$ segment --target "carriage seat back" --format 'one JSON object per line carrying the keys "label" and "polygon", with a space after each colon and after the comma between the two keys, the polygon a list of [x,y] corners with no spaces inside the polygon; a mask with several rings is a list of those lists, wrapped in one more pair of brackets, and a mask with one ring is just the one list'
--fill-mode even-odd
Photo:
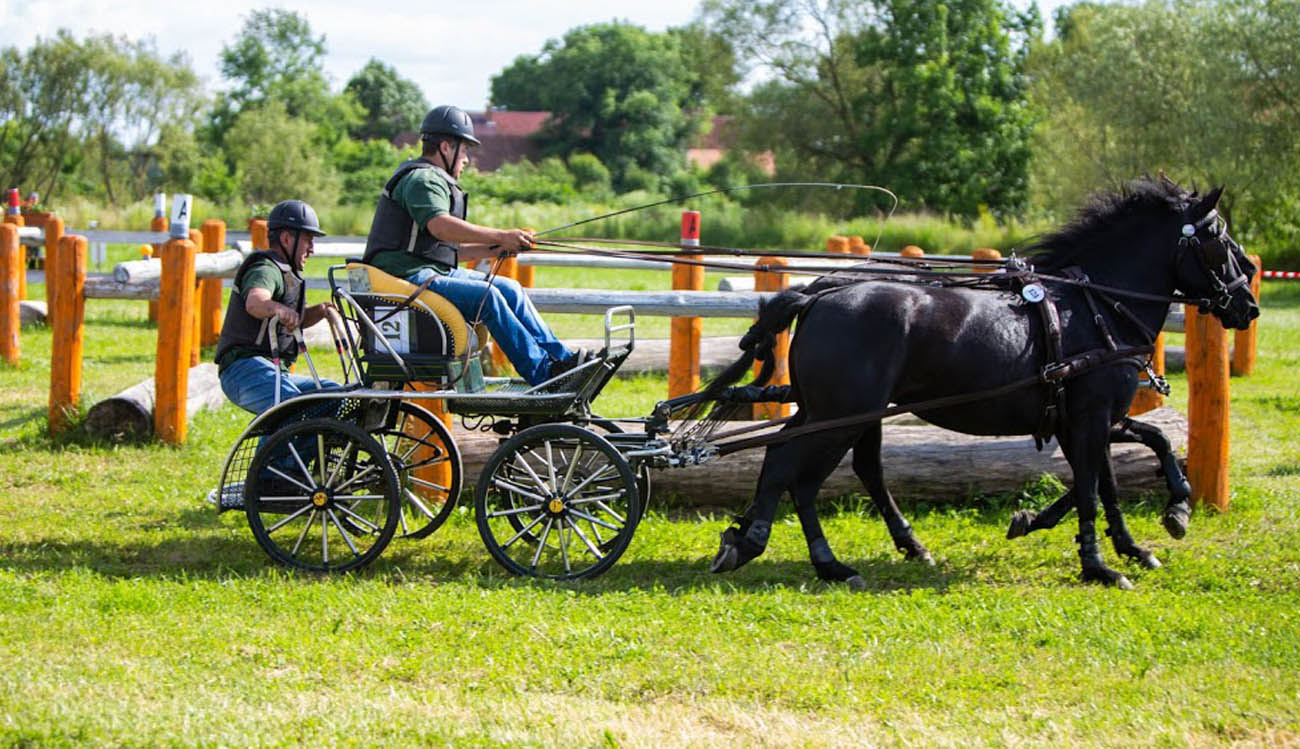
{"label": "carriage seat back", "polygon": [[478,351],[488,338],[484,325],[470,326],[460,311],[446,298],[428,289],[419,293],[405,309],[398,309],[418,289],[417,285],[361,262],[347,262],[346,267],[347,291],[361,309],[357,311],[371,319],[388,345],[379,342],[373,329],[367,325],[360,325],[361,346],[372,380],[408,379],[394,361],[388,347],[397,352],[419,380],[443,380],[452,368],[459,372],[459,361],[468,349],[475,364]]}

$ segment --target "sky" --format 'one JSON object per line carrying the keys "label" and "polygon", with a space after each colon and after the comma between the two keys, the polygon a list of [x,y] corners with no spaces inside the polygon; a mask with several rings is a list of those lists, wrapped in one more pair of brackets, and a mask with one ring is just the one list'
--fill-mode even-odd
{"label": "sky", "polygon": [[[453,104],[469,110],[482,110],[487,102],[491,77],[522,54],[537,53],[548,39],[559,38],[571,27],[623,19],[655,31],[688,23],[695,16],[700,0],[461,0],[412,4],[384,2],[372,7],[366,0],[297,2],[266,0],[198,0],[162,2],[151,0],[0,0],[0,48],[14,46],[25,51],[38,36],[49,36],[64,27],[80,38],[92,33],[116,33],[136,40],[152,36],[163,55],[184,50],[209,92],[226,88],[218,69],[218,56],[223,45],[233,42],[250,12],[267,7],[282,7],[306,15],[314,34],[326,36],[325,68],[336,91],[373,56],[385,62],[421,87],[430,105]],[[1065,0],[1037,0],[1050,26],[1051,11]],[[1034,0],[1015,0],[1022,7]],[[415,12],[398,6],[422,8]]]}

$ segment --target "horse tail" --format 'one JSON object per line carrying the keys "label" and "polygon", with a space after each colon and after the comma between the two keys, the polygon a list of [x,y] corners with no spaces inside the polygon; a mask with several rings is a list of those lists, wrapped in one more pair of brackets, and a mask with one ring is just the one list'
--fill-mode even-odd
{"label": "horse tail", "polygon": [[759,373],[749,385],[760,386],[766,385],[775,370],[776,363],[773,354],[777,335],[790,327],[796,318],[816,297],[806,294],[800,289],[788,289],[761,303],[757,320],[741,338],[739,345],[743,352],[739,358],[728,366],[701,391],[707,400],[716,400],[724,390],[739,381],[752,366],[755,360],[763,362]]}

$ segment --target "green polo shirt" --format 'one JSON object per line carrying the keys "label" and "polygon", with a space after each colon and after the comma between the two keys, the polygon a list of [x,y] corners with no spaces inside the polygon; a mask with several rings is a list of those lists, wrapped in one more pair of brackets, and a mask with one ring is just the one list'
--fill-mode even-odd
{"label": "green polo shirt", "polygon": [[[393,191],[391,196],[412,218],[421,227],[427,227],[428,221],[450,212],[451,194],[450,187],[434,168],[415,169],[400,180]],[[435,263],[402,250],[398,249],[378,252],[371,260],[372,265],[396,277],[404,278],[422,269],[431,268],[442,274],[450,272],[451,268],[441,263]]]}
{"label": "green polo shirt", "polygon": [[[255,288],[262,288],[270,291],[272,300],[277,302],[283,299],[285,290],[283,276],[276,264],[267,257],[251,264],[244,274],[240,291],[246,300],[247,292]],[[265,355],[265,350],[246,346],[233,346],[216,361],[219,373],[236,360],[248,357]]]}

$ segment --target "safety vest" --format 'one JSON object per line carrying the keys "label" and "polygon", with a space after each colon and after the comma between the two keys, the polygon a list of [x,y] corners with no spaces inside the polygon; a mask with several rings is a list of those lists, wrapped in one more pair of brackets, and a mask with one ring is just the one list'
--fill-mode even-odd
{"label": "safety vest", "polygon": [[413,159],[403,163],[386,183],[380,196],[367,240],[363,261],[369,263],[379,251],[403,250],[420,258],[454,268],[458,261],[458,245],[441,240],[429,233],[427,226],[418,224],[412,217],[392,196],[399,182],[410,173],[419,169],[432,169],[449,185],[451,198],[450,215],[462,220],[466,218],[468,197],[454,178],[443,169],[423,159]]}
{"label": "safety vest", "polygon": [[[260,354],[270,358],[272,354],[268,335],[269,319],[257,319],[247,312],[245,290],[242,284],[246,271],[255,263],[263,259],[270,259],[282,273],[284,284],[284,293],[280,298],[274,300],[295,310],[301,320],[305,311],[304,281],[294,268],[269,251],[259,251],[251,254],[242,262],[236,273],[214,360],[220,361],[225,352],[236,346],[258,349]],[[291,365],[299,353],[295,338],[281,326],[277,330],[279,354],[284,366]]]}

